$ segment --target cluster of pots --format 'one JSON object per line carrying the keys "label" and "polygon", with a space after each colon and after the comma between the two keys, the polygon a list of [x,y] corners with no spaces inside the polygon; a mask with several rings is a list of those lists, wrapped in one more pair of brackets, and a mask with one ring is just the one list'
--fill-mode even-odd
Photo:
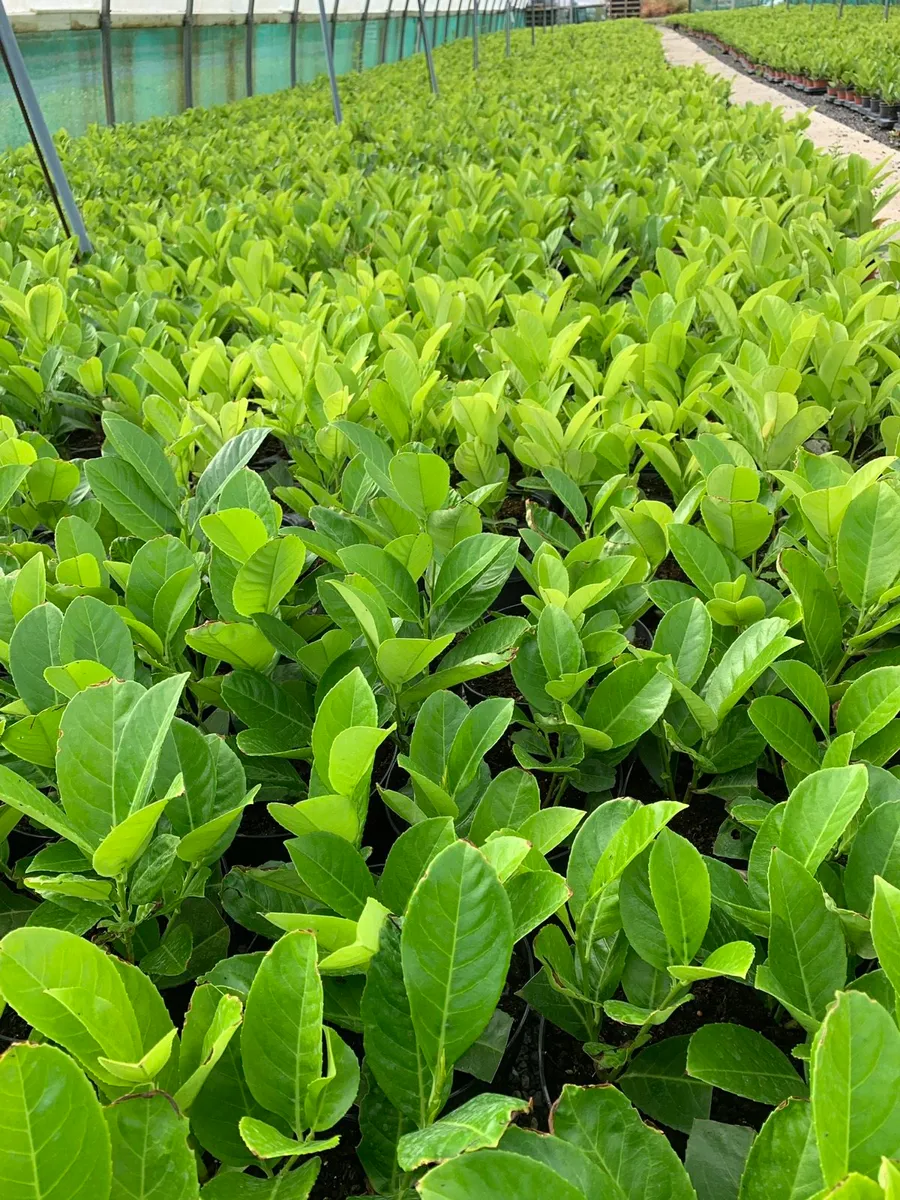
{"label": "cluster of pots", "polygon": [[793,87],[807,94],[824,95],[826,101],[846,108],[876,123],[883,130],[894,129],[900,119],[900,105],[885,101],[876,96],[863,96],[847,85],[830,83],[824,78],[812,78],[806,75],[777,69],[753,60],[714,34],[688,28],[682,30],[689,35],[711,43],[722,53],[734,58],[745,71],[759,76],[767,82]]}

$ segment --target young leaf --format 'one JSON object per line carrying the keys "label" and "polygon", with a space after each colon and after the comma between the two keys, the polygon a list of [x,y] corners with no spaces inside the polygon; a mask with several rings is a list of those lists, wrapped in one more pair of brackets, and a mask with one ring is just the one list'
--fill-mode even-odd
{"label": "young leaf", "polygon": [[285,935],[268,951],[255,976],[248,995],[241,1038],[241,1056],[247,1083],[255,1099],[268,1110],[280,1115],[297,1134],[305,1129],[305,1102],[309,1085],[321,1076],[322,1056],[322,985],[316,965],[316,940],[310,932],[296,931]]}
{"label": "young leaf", "polygon": [[463,841],[455,843],[438,854],[417,886],[408,907],[401,940],[403,971],[416,1038],[426,1062],[437,1079],[443,1080],[454,1063],[476,1039],[491,1017],[503,986],[512,948],[513,924],[508,897],[482,853]]}
{"label": "young leaf", "polygon": [[820,1162],[826,1184],[834,1185],[852,1170],[874,1175],[883,1157],[896,1158],[900,1152],[900,1095],[892,1082],[900,1071],[900,1034],[892,1017],[877,1002],[859,992],[841,992],[817,1033],[813,1048],[812,1069],[812,1105]]}

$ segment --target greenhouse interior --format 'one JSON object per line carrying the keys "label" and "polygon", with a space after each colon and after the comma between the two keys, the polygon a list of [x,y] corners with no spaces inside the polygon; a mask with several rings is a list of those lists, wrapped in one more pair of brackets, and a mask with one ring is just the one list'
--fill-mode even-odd
{"label": "greenhouse interior", "polygon": [[693,0],[106,0],[18,3],[0,6],[3,162],[0,193],[0,1200],[900,1200],[900,15],[887,3],[748,4]]}

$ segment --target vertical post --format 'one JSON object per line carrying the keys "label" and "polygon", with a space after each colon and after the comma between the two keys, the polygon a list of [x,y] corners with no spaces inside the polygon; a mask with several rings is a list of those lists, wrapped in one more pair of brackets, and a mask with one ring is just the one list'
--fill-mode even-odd
{"label": "vertical post", "polygon": [[339,0],[334,0],[330,20],[330,24],[331,34],[330,38],[331,42],[332,54],[334,54],[336,39],[336,30]]}
{"label": "vertical post", "polygon": [[334,60],[324,4],[324,0],[318,0],[320,26],[332,99],[334,118],[337,125],[342,124],[342,113],[340,100],[334,68]]}
{"label": "vertical post", "polygon": [[479,21],[479,11],[478,0],[473,0],[474,9],[473,24],[473,69],[477,70],[479,66],[479,31],[478,27]]}
{"label": "vertical post", "polygon": [[[366,29],[370,4],[370,0],[365,0],[361,23],[360,48],[358,62],[358,70],[362,71],[364,67]],[[299,0],[295,0],[295,3],[299,3]]]}
{"label": "vertical post", "polygon": [[463,0],[459,0],[456,16],[456,22],[454,36],[454,40],[458,40],[460,36],[460,31]]}
{"label": "vertical post", "polygon": [[526,11],[528,11],[531,28],[531,43],[534,48],[536,42],[536,15],[535,0],[526,0]]}
{"label": "vertical post", "polygon": [[390,19],[393,0],[389,0],[388,7],[384,15],[381,42],[380,48],[379,65],[385,64],[386,59],[386,52],[390,26]]}
{"label": "vertical post", "polygon": [[0,0],[0,51],[21,112],[66,237],[78,236],[81,253],[90,254],[93,248],[33,88],[20,50],[2,0]]}
{"label": "vertical post", "polygon": [[297,40],[299,9],[299,0],[293,0],[293,3],[290,20],[290,86],[293,87],[297,85]]}
{"label": "vertical post", "polygon": [[884,5],[884,19],[886,22],[889,18],[890,5],[891,0],[885,0]]}
{"label": "vertical post", "polygon": [[451,11],[451,7],[450,0],[448,0],[445,16],[443,43],[447,43],[450,39],[449,34],[449,30]]}
{"label": "vertical post", "polygon": [[110,0],[102,0],[100,14],[101,48],[101,67],[106,119],[106,123],[111,126],[116,124],[114,99],[111,42],[111,21]]}
{"label": "vertical post", "polygon": [[510,0],[507,0],[505,14],[505,53],[507,58],[511,56],[511,21]]}
{"label": "vertical post", "polygon": [[409,4],[409,0],[405,0],[400,29],[399,52],[399,60],[402,61],[405,56],[405,31]]}
{"label": "vertical post", "polygon": [[192,71],[194,0],[186,0],[186,5],[183,26],[182,54],[183,60],[184,107],[188,109],[192,108],[194,103],[193,96],[193,71]]}
{"label": "vertical post", "polygon": [[248,98],[254,94],[253,62],[254,44],[254,24],[255,0],[248,0],[248,5],[246,21],[245,58],[245,70],[246,92]]}
{"label": "vertical post", "polygon": [[434,95],[439,95],[438,84],[434,67],[431,42],[427,29],[424,8],[424,0],[418,0],[419,22],[429,76],[431,90]]}

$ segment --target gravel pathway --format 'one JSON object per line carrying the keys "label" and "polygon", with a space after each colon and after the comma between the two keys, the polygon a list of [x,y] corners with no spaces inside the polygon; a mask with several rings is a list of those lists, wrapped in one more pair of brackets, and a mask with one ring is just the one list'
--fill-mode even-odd
{"label": "gravel pathway", "polygon": [[[843,155],[855,153],[876,164],[884,162],[891,167],[885,183],[900,184],[900,154],[874,138],[812,107],[810,103],[795,98],[754,78],[749,77],[707,52],[690,39],[665,26],[660,26],[664,52],[671,66],[702,66],[711,73],[727,78],[732,84],[731,94],[735,103],[771,104],[782,109],[788,117],[807,112],[810,121],[806,134],[818,148]],[[879,211],[880,222],[900,220],[900,194]]]}

